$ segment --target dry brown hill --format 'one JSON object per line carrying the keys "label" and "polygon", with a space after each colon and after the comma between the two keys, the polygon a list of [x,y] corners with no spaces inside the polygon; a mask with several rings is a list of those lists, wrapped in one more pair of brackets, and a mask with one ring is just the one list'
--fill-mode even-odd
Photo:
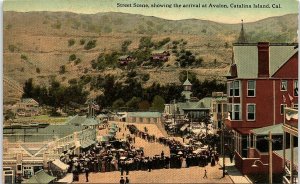
{"label": "dry brown hill", "polygon": [[[128,50],[134,50],[138,48],[140,37],[151,36],[153,41],[159,41],[167,37],[173,41],[182,39],[188,43],[183,48],[189,50],[199,58],[203,58],[204,64],[200,67],[188,68],[198,75],[199,80],[215,78],[222,80],[231,60],[231,44],[237,40],[241,24],[223,24],[209,21],[192,19],[174,21],[153,17],[121,13],[78,14],[66,12],[4,12],[4,76],[13,83],[4,82],[4,102],[13,101],[19,97],[20,92],[9,96],[16,88],[20,89],[27,78],[34,78],[35,83],[47,85],[50,79],[54,78],[66,84],[68,80],[85,75],[103,75],[112,74],[122,78],[128,71],[120,69],[108,68],[101,72],[97,72],[91,68],[91,60],[96,59],[100,53],[108,53],[121,50],[121,44],[126,40],[132,40]],[[296,41],[297,19],[296,13],[278,17],[273,17],[244,25],[249,41],[291,42]],[[153,82],[166,83],[179,83],[178,76],[179,72],[184,69],[175,66],[175,56],[172,55],[170,61],[160,68],[137,68],[138,73],[150,73],[150,80],[144,85],[148,85]],[[87,42],[91,40],[97,40],[95,48],[86,51],[80,42],[83,38]],[[76,54],[77,58],[81,59],[80,63],[76,65],[68,60],[71,54]],[[66,66],[66,73],[58,74],[62,65]],[[71,39],[76,43],[71,46],[67,45]],[[11,83],[18,87],[12,87]],[[99,93],[94,91],[94,95]],[[167,49],[166,45],[163,49]]]}

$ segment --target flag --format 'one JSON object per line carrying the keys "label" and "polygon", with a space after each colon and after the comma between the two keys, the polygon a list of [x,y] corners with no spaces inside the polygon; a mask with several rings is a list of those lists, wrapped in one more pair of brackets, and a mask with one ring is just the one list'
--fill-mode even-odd
{"label": "flag", "polygon": [[283,96],[283,102],[285,103],[286,102],[286,98],[284,94]]}
{"label": "flag", "polygon": [[293,101],[293,97],[288,93],[288,95],[291,103]]}

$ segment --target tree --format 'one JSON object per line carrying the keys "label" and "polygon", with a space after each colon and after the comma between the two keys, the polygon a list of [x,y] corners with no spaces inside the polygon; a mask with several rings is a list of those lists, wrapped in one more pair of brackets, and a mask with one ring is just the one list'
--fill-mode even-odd
{"label": "tree", "polygon": [[120,99],[115,100],[112,105],[112,108],[115,110],[119,109],[120,107],[124,107],[125,105],[125,103],[123,99],[122,98],[118,98]]}
{"label": "tree", "polygon": [[157,95],[156,95],[153,100],[151,107],[151,110],[155,110],[161,112],[165,109],[164,108],[165,101],[161,96]]}
{"label": "tree", "polygon": [[126,40],[122,43],[121,50],[123,52],[127,52],[128,50],[128,46],[133,42],[130,40]]}
{"label": "tree", "polygon": [[132,99],[130,100],[126,103],[126,105],[129,109],[136,110],[138,109],[138,106],[141,100],[141,98],[137,97],[133,96],[135,97],[130,98]]}
{"label": "tree", "polygon": [[96,41],[98,40],[92,40],[88,41],[88,42],[84,47],[85,50],[89,50],[96,47]]}
{"label": "tree", "polygon": [[25,84],[23,88],[24,94],[23,92],[22,98],[32,98],[33,96],[33,92],[34,88],[33,84],[33,80],[34,79],[30,78],[25,82]]}
{"label": "tree", "polygon": [[75,40],[73,39],[69,39],[68,41],[68,45],[69,47],[74,45],[75,44]]}
{"label": "tree", "polygon": [[76,55],[74,54],[73,54],[69,56],[69,61],[74,61],[76,59]]}
{"label": "tree", "polygon": [[148,111],[150,107],[150,103],[146,100],[142,100],[144,101],[139,102],[138,106],[139,110],[146,111]]}

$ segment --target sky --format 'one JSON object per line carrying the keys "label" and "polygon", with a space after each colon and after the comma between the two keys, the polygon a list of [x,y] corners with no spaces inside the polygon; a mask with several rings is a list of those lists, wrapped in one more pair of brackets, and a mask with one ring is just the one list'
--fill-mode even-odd
{"label": "sky", "polygon": [[[39,11],[65,11],[78,13],[91,14],[102,12],[121,12],[135,14],[139,14],[149,16],[153,16],[173,20],[188,19],[192,18],[216,21],[216,22],[231,23],[240,23],[242,18],[246,22],[251,22],[266,18],[268,17],[277,16],[293,13],[298,13],[298,0],[220,0],[5,0],[3,5],[4,11],[16,11],[20,12]],[[205,4],[209,5],[211,3],[215,5],[221,4],[229,6],[226,8],[174,8],[175,3],[183,5],[198,4],[202,5]],[[123,7],[117,7],[117,3],[124,4],[131,4],[132,7],[134,3],[141,4],[148,4],[149,6],[154,3],[163,5],[168,4],[172,5],[172,8],[161,7],[159,8]],[[253,4],[262,4],[260,5],[268,4],[272,7],[272,4],[280,5],[281,8],[254,8]],[[251,5],[251,8],[231,8],[229,4],[240,5]]]}

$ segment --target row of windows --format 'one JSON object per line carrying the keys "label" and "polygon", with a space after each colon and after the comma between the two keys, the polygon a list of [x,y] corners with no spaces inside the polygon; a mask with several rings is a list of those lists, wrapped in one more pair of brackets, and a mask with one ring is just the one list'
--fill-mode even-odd
{"label": "row of windows", "polygon": [[[138,118],[139,122],[142,122],[140,123],[144,122],[144,118],[140,118],[142,117]],[[151,121],[151,119],[149,118],[145,118],[147,123],[150,123]],[[137,122],[137,118],[135,117],[133,117],[132,120],[132,122]],[[157,122],[157,118],[153,118],[153,122],[157,123],[155,122]]]}
{"label": "row of windows", "polygon": [[[228,83],[228,92],[229,96],[235,96],[239,97],[240,95],[240,81],[236,80]],[[256,81],[254,80],[248,80],[247,83],[247,96],[250,97],[255,97],[256,95]],[[294,80],[293,89],[294,92],[294,96],[298,96],[298,80]],[[281,91],[287,91],[288,81],[286,80],[282,80],[281,83]]]}
{"label": "row of windows", "polygon": [[[229,104],[228,106],[228,110],[230,117],[231,120],[241,120],[241,105],[239,104]],[[247,120],[250,121],[254,121],[256,117],[256,104],[247,104],[247,110],[246,108],[247,116]],[[280,107],[280,112],[282,116],[284,112],[284,108],[287,107],[287,104],[281,104]],[[298,104],[294,104],[293,108],[299,109],[298,108]]]}

